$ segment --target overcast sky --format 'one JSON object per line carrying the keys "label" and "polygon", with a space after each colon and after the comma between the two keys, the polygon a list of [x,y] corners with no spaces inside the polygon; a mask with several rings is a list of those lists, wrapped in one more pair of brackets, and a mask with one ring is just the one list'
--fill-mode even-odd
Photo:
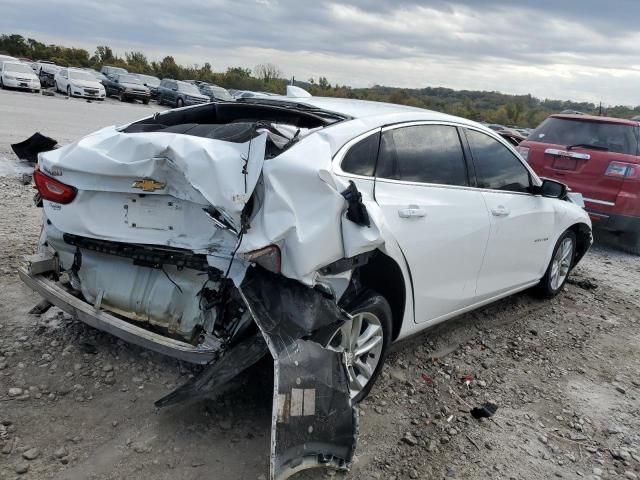
{"label": "overcast sky", "polygon": [[215,71],[232,66],[254,67],[258,63],[275,62],[287,76],[305,80],[324,75],[331,81],[358,87],[378,84],[403,87],[443,86],[458,89],[498,90],[507,93],[529,93],[542,98],[571,99],[616,104],[639,105],[640,97],[640,0],[424,0],[420,1],[386,0],[345,0],[338,2],[291,0],[48,0],[44,1],[0,0],[0,33],[20,33],[43,41],[83,47],[93,52],[97,44],[108,44],[118,53],[140,49],[152,60],[172,54],[180,64],[211,63]]}

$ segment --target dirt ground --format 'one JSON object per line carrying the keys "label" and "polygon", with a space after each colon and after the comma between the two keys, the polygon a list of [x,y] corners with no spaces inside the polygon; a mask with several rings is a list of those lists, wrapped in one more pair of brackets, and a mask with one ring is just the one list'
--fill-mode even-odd
{"label": "dirt ground", "polygon": [[[319,471],[297,474],[296,479],[344,478],[349,479],[459,479],[640,478],[640,259],[609,246],[596,244],[574,273],[564,292],[552,301],[541,301],[525,292],[442,325],[395,346],[381,378],[360,408],[360,433],[356,459],[350,473]],[[31,96],[29,109],[18,108],[22,94],[0,92],[0,112],[13,111],[12,121],[0,114],[0,187],[4,199],[0,206],[0,337],[0,479],[267,479],[272,388],[268,361],[246,373],[220,398],[158,411],[152,403],[193,374],[192,367],[127,344],[75,321],[55,308],[39,317],[27,313],[40,299],[18,280],[16,270],[23,255],[32,253],[38,235],[40,211],[32,205],[33,187],[21,184],[18,166],[7,145],[33,133],[33,123],[46,135],[47,118],[60,116],[56,102],[63,102],[67,124],[58,127],[64,141],[110,123],[136,119],[153,110],[141,106],[88,104],[80,101]],[[468,412],[490,400],[499,407],[492,419],[475,420]]]}

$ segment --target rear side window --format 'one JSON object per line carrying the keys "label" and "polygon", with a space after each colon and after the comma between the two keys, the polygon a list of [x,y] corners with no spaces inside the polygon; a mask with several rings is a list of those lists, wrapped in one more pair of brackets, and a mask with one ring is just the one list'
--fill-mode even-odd
{"label": "rear side window", "polygon": [[530,179],[529,172],[515,155],[506,147],[498,141],[490,136],[474,130],[465,130],[470,145],[475,167],[478,187],[488,189],[518,192],[528,192],[530,185]]}
{"label": "rear side window", "polygon": [[545,143],[560,145],[567,147],[572,146],[590,147],[623,154],[638,155],[638,128],[628,125],[616,124],[579,120],[549,117],[533,131],[527,140]]}
{"label": "rear side window", "polygon": [[380,132],[369,136],[352,146],[342,161],[341,167],[344,172],[365,176],[373,176],[374,174],[380,139]]}
{"label": "rear side window", "polygon": [[468,185],[468,180],[465,160],[457,129],[451,126],[433,125],[420,125],[399,128],[386,131],[382,135],[380,146],[380,165],[377,173],[378,177],[414,182],[464,186]]}

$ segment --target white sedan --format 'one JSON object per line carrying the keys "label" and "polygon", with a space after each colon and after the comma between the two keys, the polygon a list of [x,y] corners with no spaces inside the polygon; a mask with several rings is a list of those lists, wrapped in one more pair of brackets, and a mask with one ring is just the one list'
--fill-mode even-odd
{"label": "white sedan", "polygon": [[18,61],[4,61],[0,63],[0,88],[10,88],[23,89],[35,92],[39,92],[41,88],[40,81],[31,68],[25,63]]}
{"label": "white sedan", "polygon": [[87,323],[129,341],[187,361],[208,364],[200,376],[156,403],[163,406],[209,393],[269,352],[276,362],[271,470],[275,478],[284,478],[296,470],[321,465],[345,468],[351,463],[357,431],[355,404],[367,395],[380,373],[391,343],[453,317],[529,288],[548,298],[560,293],[571,271],[592,245],[590,218],[563,184],[539,178],[512,146],[492,130],[468,120],[411,107],[343,99],[264,97],[213,103],[160,113],[120,128],[108,127],[65,147],[41,154],[34,177],[45,213],[39,252],[20,273],[22,279],[50,302]]}
{"label": "white sedan", "polygon": [[96,79],[96,77],[86,70],[73,68],[62,68],[55,74],[54,83],[56,91],[63,93],[70,97],[77,97],[104,100],[106,95],[104,86]]}

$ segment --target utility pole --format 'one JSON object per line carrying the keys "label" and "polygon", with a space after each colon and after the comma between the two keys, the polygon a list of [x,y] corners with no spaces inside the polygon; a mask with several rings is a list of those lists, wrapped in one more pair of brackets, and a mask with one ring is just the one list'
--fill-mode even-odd
{"label": "utility pole", "polygon": [[602,103],[600,100],[599,109],[599,116],[602,116]]}

